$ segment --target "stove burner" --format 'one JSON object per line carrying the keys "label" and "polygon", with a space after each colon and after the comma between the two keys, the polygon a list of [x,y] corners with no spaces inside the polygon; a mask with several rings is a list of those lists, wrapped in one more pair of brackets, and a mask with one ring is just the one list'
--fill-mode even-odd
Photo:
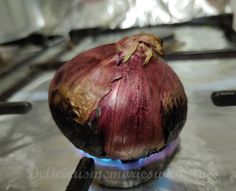
{"label": "stove burner", "polygon": [[177,139],[160,152],[153,154],[148,157],[139,159],[139,160],[131,162],[123,163],[119,160],[105,159],[97,158],[81,151],[83,156],[85,156],[94,159],[95,163],[95,167],[94,182],[99,184],[103,186],[117,188],[130,188],[144,183],[156,178],[159,178],[164,170],[175,154],[177,152],[180,140]]}

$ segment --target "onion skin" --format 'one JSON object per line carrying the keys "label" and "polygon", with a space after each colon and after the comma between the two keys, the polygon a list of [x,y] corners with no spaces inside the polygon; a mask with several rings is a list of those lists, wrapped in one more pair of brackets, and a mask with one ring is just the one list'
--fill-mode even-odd
{"label": "onion skin", "polygon": [[56,123],[63,133],[76,147],[97,157],[106,157],[114,159],[127,160],[133,160],[141,157],[145,157],[153,153],[158,151],[177,138],[181,130],[185,123],[187,114],[187,99],[181,82],[175,73],[162,58],[164,54],[161,42],[159,38],[148,34],[141,34],[125,38],[113,44],[103,45],[87,51],[80,54],[72,60],[61,67],[54,76],[49,89],[49,104],[52,115]]}

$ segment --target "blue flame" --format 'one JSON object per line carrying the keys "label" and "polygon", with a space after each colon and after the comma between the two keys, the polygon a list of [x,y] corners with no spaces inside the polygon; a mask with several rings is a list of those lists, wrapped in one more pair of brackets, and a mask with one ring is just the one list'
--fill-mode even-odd
{"label": "blue flame", "polygon": [[107,158],[98,158],[89,154],[84,152],[85,151],[79,150],[79,152],[80,152],[82,156],[87,156],[85,157],[93,158],[95,162],[95,164],[102,166],[105,166],[112,167],[124,170],[129,170],[136,169],[142,167],[143,167],[144,164],[143,163],[144,159],[142,158],[137,161],[127,163],[123,163],[119,160],[115,160]]}
{"label": "blue flame", "polygon": [[163,160],[167,157],[165,156],[171,155],[171,154],[176,148],[178,146],[179,140],[176,140],[170,144],[163,150],[157,153],[155,153],[145,158],[141,158],[137,161],[127,163],[123,163],[119,160],[115,160],[107,158],[98,158],[87,153],[81,150],[77,150],[77,153],[78,151],[80,155],[95,159],[94,160],[96,165],[107,167],[112,167],[118,169],[125,170],[129,170],[138,169],[143,167],[147,165],[148,163]]}

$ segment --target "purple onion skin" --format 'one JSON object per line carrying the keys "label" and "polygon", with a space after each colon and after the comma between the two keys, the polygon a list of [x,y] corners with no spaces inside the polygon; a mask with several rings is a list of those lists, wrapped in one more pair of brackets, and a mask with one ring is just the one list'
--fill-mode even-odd
{"label": "purple onion skin", "polygon": [[103,45],[87,51],[80,54],[71,61],[62,66],[55,75],[51,83],[49,90],[49,104],[53,118],[58,126],[67,138],[77,147],[97,157],[106,157],[114,159],[127,160],[131,160],[147,156],[158,151],[177,138],[181,130],[185,123],[187,114],[187,99],[181,82],[174,72],[162,58],[163,55],[162,46],[159,38],[152,35],[143,34],[125,38],[113,44]]}

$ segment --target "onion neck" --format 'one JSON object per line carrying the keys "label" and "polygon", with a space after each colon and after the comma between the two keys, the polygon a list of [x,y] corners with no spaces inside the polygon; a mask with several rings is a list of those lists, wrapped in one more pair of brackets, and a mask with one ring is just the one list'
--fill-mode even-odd
{"label": "onion neck", "polygon": [[147,34],[138,34],[140,35],[135,35],[131,37],[127,37],[117,42],[116,45],[117,50],[122,59],[122,62],[126,63],[132,56],[137,50],[141,50],[144,54],[145,55],[145,59],[143,65],[144,65],[148,64],[151,58],[153,57],[158,59],[158,57],[163,57],[164,55],[163,45],[161,40],[157,37],[153,35]]}

